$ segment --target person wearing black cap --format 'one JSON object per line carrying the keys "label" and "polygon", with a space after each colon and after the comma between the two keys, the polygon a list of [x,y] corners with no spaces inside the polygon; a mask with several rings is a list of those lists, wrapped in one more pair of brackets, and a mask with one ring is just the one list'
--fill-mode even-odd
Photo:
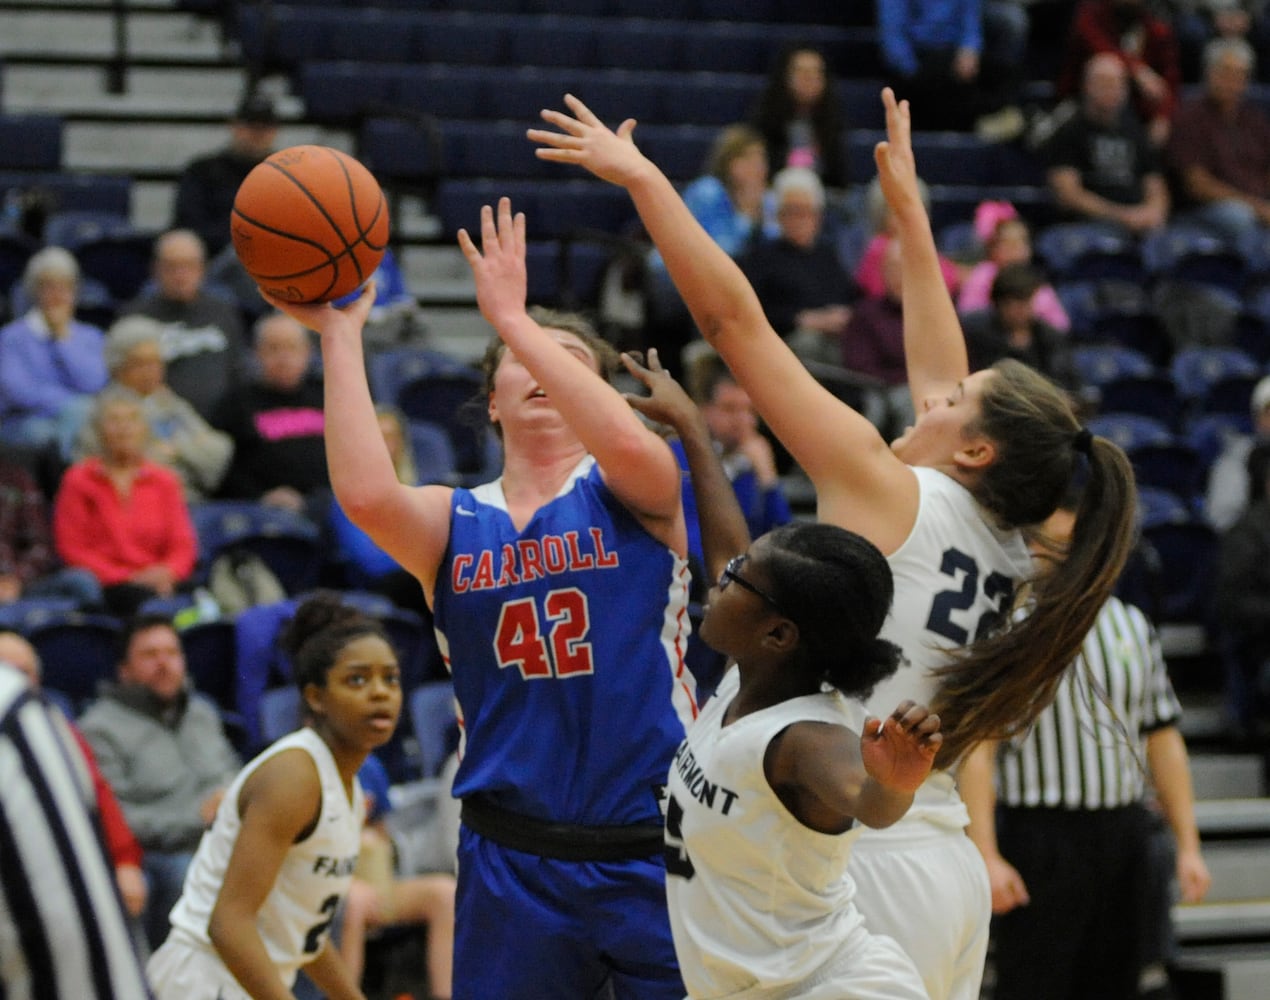
{"label": "person wearing black cap", "polygon": [[173,228],[192,229],[203,239],[209,259],[215,258],[230,242],[230,216],[237,190],[249,172],[273,151],[278,132],[279,122],[273,103],[267,95],[250,93],[239,105],[229,123],[230,133],[229,145],[219,151],[190,161],[181,175],[175,201]]}

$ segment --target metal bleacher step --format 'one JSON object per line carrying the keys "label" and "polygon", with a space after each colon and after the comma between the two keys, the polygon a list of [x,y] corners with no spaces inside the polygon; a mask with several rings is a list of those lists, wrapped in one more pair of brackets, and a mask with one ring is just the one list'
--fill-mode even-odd
{"label": "metal bleacher step", "polygon": [[1174,979],[1182,997],[1193,1000],[1265,1000],[1270,974],[1270,953],[1264,944],[1254,943],[1189,946],[1182,951],[1175,964]]}
{"label": "metal bleacher step", "polygon": [[1264,767],[1262,759],[1259,755],[1247,753],[1231,753],[1199,752],[1190,755],[1190,767],[1197,800],[1218,799],[1256,799],[1265,795]]}
{"label": "metal bleacher step", "polygon": [[[4,4],[4,31],[0,33],[0,57],[38,57],[53,60],[109,58],[115,54],[115,16],[109,6],[58,4],[30,5]],[[128,10],[125,19],[125,36],[130,56],[145,58],[181,58],[187,60],[220,60],[224,43],[216,26],[189,13],[154,6],[144,9]]]}
{"label": "metal bleacher step", "polygon": [[3,67],[3,96],[6,113],[39,112],[85,117],[95,115],[125,118],[173,116],[184,119],[202,118],[219,123],[238,102],[246,86],[246,72],[237,65],[196,66],[133,66],[127,71],[125,92],[117,94],[109,92],[111,69],[103,62],[63,65],[30,62],[6,63]]}
{"label": "metal bleacher step", "polygon": [[[63,165],[66,169],[105,172],[124,172],[140,178],[175,178],[190,159],[222,148],[227,140],[226,123],[222,121],[201,124],[152,121],[134,122],[120,120],[102,121],[84,121],[68,120],[64,129]],[[283,126],[279,133],[278,146],[315,143],[352,152],[352,139],[346,130],[293,123]]]}
{"label": "metal bleacher step", "polygon": [[421,318],[427,333],[427,346],[443,352],[458,360],[470,363],[478,363],[494,333],[475,306],[438,306],[424,304],[421,308]]}

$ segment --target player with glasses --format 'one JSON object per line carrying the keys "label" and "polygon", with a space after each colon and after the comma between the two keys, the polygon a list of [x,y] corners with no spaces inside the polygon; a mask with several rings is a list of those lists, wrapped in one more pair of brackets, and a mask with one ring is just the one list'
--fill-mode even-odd
{"label": "player with glasses", "polygon": [[907,700],[886,719],[866,718],[858,701],[896,670],[901,651],[877,635],[892,607],[892,574],[881,552],[861,535],[831,525],[797,522],[775,529],[750,544],[746,523],[696,407],[651,354],[647,368],[626,357],[627,369],[652,391],[650,397],[626,397],[643,415],[672,427],[682,440],[697,497],[705,562],[718,581],[710,590],[699,635],[733,662],[676,753],[667,788],[666,847],[667,893],[678,961],[690,997],[773,996],[811,1000],[928,997],[914,964],[892,939],[868,932],[853,902],[854,884],[845,866],[861,825],[888,826],[905,814],[931,766],[941,741],[938,716]]}

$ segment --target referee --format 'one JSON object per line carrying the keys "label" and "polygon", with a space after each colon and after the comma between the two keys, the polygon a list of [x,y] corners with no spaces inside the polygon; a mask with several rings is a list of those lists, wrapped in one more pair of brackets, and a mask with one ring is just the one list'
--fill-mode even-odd
{"label": "referee", "polygon": [[[958,782],[971,816],[970,835],[984,856],[992,888],[996,1000],[1118,1000],[1170,996],[1166,964],[1169,941],[1169,845],[1160,836],[1156,813],[1146,805],[1147,781],[1141,758],[1143,747],[1156,798],[1176,844],[1176,866],[1182,899],[1198,902],[1208,890],[1210,878],[1200,852],[1186,747],[1176,726],[1181,713],[1154,630],[1141,611],[1112,597],[1103,607],[1073,667],[1063,677],[1054,700],[1030,729],[1011,742],[982,744],[966,758]],[[1046,524],[1046,535],[1063,541],[1070,535],[1074,511],[1061,509]]]}
{"label": "referee", "polygon": [[0,996],[7,1000],[141,1000],[151,997],[129,931],[92,807],[95,798],[86,766],[61,714],[30,689],[24,674],[0,661]]}

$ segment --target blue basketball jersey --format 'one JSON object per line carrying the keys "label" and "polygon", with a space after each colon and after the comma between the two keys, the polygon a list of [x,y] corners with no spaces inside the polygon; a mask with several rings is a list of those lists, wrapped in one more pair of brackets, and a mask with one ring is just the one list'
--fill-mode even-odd
{"label": "blue basketball jersey", "polygon": [[661,822],[660,797],[672,756],[696,710],[694,681],[683,660],[690,627],[686,604],[689,578],[686,561],[649,534],[604,484],[593,457],[585,458],[555,498],[540,508],[521,532],[512,524],[500,481],[453,492],[449,546],[438,573],[433,616],[439,644],[453,677],[464,741],[453,793],[460,798],[480,792],[503,809],[554,822],[593,826]]}

